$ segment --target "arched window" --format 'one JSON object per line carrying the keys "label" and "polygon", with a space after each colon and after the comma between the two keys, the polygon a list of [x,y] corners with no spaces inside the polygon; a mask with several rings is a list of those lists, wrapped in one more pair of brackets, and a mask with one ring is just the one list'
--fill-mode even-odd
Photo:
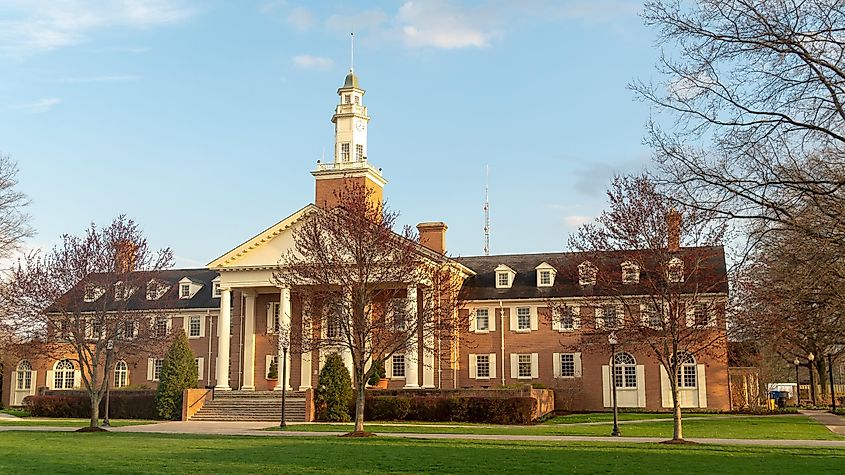
{"label": "arched window", "polygon": [[32,387],[32,366],[30,362],[26,360],[22,360],[17,366],[16,385],[16,390],[30,390]]}
{"label": "arched window", "polygon": [[619,352],[614,355],[613,362],[615,366],[614,377],[614,383],[617,388],[634,389],[637,387],[636,360],[630,353],[624,352]]}
{"label": "arched window", "polygon": [[697,380],[696,363],[694,357],[688,353],[680,353],[679,357],[677,373],[677,384],[679,388],[695,388],[697,385]]}
{"label": "arched window", "polygon": [[124,387],[128,385],[128,367],[125,361],[121,360],[116,363],[114,373],[114,388],[120,388]]}
{"label": "arched window", "polygon": [[54,389],[71,389],[74,387],[75,379],[75,372],[73,363],[70,360],[67,359],[58,361],[54,367]]}

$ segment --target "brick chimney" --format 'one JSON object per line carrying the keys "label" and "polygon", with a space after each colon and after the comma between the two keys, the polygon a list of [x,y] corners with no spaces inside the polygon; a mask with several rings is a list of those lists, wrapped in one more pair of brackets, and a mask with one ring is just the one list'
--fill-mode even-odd
{"label": "brick chimney", "polygon": [[136,257],[137,245],[129,240],[121,240],[115,244],[115,263],[114,261],[115,272],[120,273],[126,273],[134,271],[136,266]]}
{"label": "brick chimney", "polygon": [[442,222],[428,222],[418,224],[417,227],[419,233],[421,245],[429,249],[442,255],[446,253],[446,237],[447,225]]}
{"label": "brick chimney", "polygon": [[667,239],[667,247],[669,252],[678,252],[680,248],[680,242],[681,222],[682,218],[680,213],[676,209],[672,208],[666,215],[667,231],[668,238]]}

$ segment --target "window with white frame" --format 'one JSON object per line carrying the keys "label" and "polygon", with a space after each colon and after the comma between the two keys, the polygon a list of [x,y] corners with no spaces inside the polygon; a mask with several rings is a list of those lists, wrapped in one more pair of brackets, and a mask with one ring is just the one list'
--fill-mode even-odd
{"label": "window with white frame", "polygon": [[576,372],[575,361],[575,354],[571,353],[560,353],[560,377],[575,377]]}
{"label": "window with white frame", "polygon": [[541,270],[539,276],[539,285],[544,286],[550,286],[551,284],[551,271],[547,270]]}
{"label": "window with white frame", "polygon": [[155,337],[159,338],[163,338],[167,336],[168,325],[168,321],[167,317],[156,317],[154,326],[153,331]]}
{"label": "window with white frame", "polygon": [[160,380],[161,371],[162,371],[164,359],[155,359],[153,363],[153,380],[158,381]]}
{"label": "window with white frame", "polygon": [[93,284],[89,284],[91,283],[85,285],[83,298],[85,302],[93,302],[97,300],[102,295],[104,291]]}
{"label": "window with white frame", "polygon": [[667,268],[667,281],[674,283],[679,283],[684,281],[684,264],[682,260],[676,257],[671,259],[668,263]]}
{"label": "window with white frame", "polygon": [[509,273],[505,272],[498,272],[497,275],[497,286],[500,287],[508,287],[510,284],[510,277]]}
{"label": "window with white frame", "polygon": [[677,369],[677,384],[679,388],[695,388],[697,385],[697,378],[696,365],[694,357],[688,353],[681,353],[679,357]]}
{"label": "window with white frame", "polygon": [[360,99],[358,95],[354,95],[353,97],[355,105],[360,103]]}
{"label": "window with white frame", "polygon": [[125,321],[120,327],[117,332],[117,339],[130,339],[136,336],[136,327],[134,321]]}
{"label": "window with white frame", "polygon": [[490,378],[490,356],[487,354],[476,355],[476,378],[482,379],[486,378]]}
{"label": "window with white frame", "polygon": [[489,309],[485,308],[480,308],[475,310],[476,331],[488,331],[490,327],[490,322]]}
{"label": "window with white frame", "polygon": [[125,283],[121,282],[117,282],[114,287],[115,287],[115,300],[118,301],[126,300],[129,296],[129,292],[128,288]]}
{"label": "window with white frame", "polygon": [[217,298],[221,297],[221,291],[220,282],[213,282],[212,285],[212,296],[213,298]]}
{"label": "window with white frame", "polygon": [[622,280],[623,284],[630,284],[639,283],[640,277],[640,272],[639,265],[633,262],[628,261],[621,263],[622,276]]}
{"label": "window with white frame", "polygon": [[350,104],[351,102],[351,95],[349,94],[345,94],[344,97],[344,103],[346,104]]}
{"label": "window with white frame", "polygon": [[201,336],[201,316],[190,316],[189,327],[189,337],[193,337],[195,338]]}
{"label": "window with white frame", "polygon": [[363,160],[364,156],[363,145],[361,144],[356,144],[356,160],[360,161]]}
{"label": "window with white frame", "polygon": [[616,387],[626,389],[635,389],[637,386],[636,365],[636,361],[630,353],[624,352],[620,352],[613,355],[615,368],[614,375],[614,383]]}
{"label": "window with white frame", "polygon": [[518,357],[518,378],[532,378],[532,358],[530,354],[519,354]]}
{"label": "window with white frame", "polygon": [[650,328],[657,329],[662,328],[664,319],[663,308],[659,303],[649,303],[641,306],[641,311],[645,313],[643,320]]}
{"label": "window with white frame", "polygon": [[53,389],[72,389],[75,384],[75,371],[73,363],[70,360],[66,359],[58,362],[54,368],[54,374]]}
{"label": "window with white frame", "polygon": [[163,295],[167,288],[167,287],[155,280],[151,280],[147,283],[146,300],[157,300]]}
{"label": "window with white frame", "polygon": [[103,328],[103,324],[102,320],[96,319],[96,318],[90,322],[90,333],[89,337],[96,339],[100,338]]}
{"label": "window with white frame", "polygon": [[585,286],[590,285],[595,285],[597,277],[598,269],[590,261],[585,261],[578,265],[579,277],[579,285]]}
{"label": "window with white frame", "polygon": [[576,314],[575,316],[576,309],[575,307],[564,305],[559,310],[559,319],[560,329],[564,331],[571,331],[575,329],[576,323]]}
{"label": "window with white frame", "polygon": [[114,388],[122,388],[128,386],[128,367],[126,361],[120,360],[115,364],[114,375]]}
{"label": "window with white frame", "polygon": [[393,355],[391,363],[392,365],[392,376],[395,378],[405,378],[405,355]]}
{"label": "window with white frame", "polygon": [[191,293],[191,287],[189,283],[183,283],[181,284],[180,285],[180,298],[185,299],[185,298],[189,298]]}
{"label": "window with white frame", "polygon": [[341,146],[341,161],[349,161],[350,159],[350,144],[348,143],[342,143]]}
{"label": "window with white frame", "polygon": [[280,302],[270,302],[268,305],[268,324],[268,333],[278,333],[280,326],[280,310],[281,306]]}
{"label": "window with white frame", "polygon": [[531,329],[531,307],[517,307],[516,311],[517,325],[517,330],[522,331]]}
{"label": "window with white frame", "polygon": [[330,313],[327,318],[326,337],[329,339],[335,339],[340,338],[341,334],[340,315],[338,314],[339,310],[338,311]]}
{"label": "window with white frame", "polygon": [[392,320],[393,330],[401,332],[407,330],[407,323],[406,319],[408,311],[407,304],[407,299],[399,298],[389,300],[387,312],[388,311]]}
{"label": "window with white frame", "polygon": [[17,366],[16,383],[16,390],[26,391],[32,389],[32,377],[33,369],[31,363],[27,360],[21,360]]}
{"label": "window with white frame", "polygon": [[616,305],[612,304],[608,304],[601,307],[602,322],[605,328],[613,329],[620,327],[621,323],[621,309]]}
{"label": "window with white frame", "polygon": [[204,360],[202,357],[199,357],[195,358],[195,363],[197,368],[198,380],[202,380],[203,378],[203,368]]}
{"label": "window with white frame", "polygon": [[694,304],[693,310],[694,314],[694,322],[696,326],[707,326],[710,322],[710,310],[708,305],[704,303]]}

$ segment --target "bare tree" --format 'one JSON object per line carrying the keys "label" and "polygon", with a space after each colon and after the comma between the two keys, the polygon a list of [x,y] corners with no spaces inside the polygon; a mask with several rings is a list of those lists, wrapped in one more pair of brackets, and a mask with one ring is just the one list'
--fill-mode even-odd
{"label": "bare tree", "polygon": [[[165,345],[166,328],[163,324],[161,309],[168,307],[162,298],[169,284],[158,278],[160,271],[172,265],[172,252],[168,249],[154,251],[150,249],[141,229],[133,220],[120,216],[107,227],[101,229],[92,224],[83,236],[63,235],[61,244],[46,253],[34,252],[27,254],[11,272],[2,296],[9,306],[9,317],[17,338],[26,342],[31,353],[58,359],[68,359],[73,363],[90,398],[91,408],[90,427],[98,426],[100,400],[104,395],[114,359],[155,350],[156,345]],[[149,310],[148,295],[156,304]]]}
{"label": "bare tree", "polygon": [[278,285],[290,288],[299,294],[307,308],[302,317],[303,335],[291,335],[291,345],[301,351],[337,351],[351,360],[353,382],[356,392],[355,432],[363,433],[366,384],[376,367],[396,354],[410,355],[406,365],[416,365],[421,352],[437,352],[439,342],[448,349],[461,330],[457,317],[458,295],[462,281],[458,265],[448,258],[421,246],[417,235],[407,226],[397,233],[394,229],[398,215],[377,199],[370,190],[350,183],[338,193],[339,207],[314,213],[294,233],[294,247],[282,257],[274,277]]}
{"label": "bare tree", "polygon": [[[845,5],[839,0],[653,0],[645,3],[644,22],[659,31],[659,40],[666,48],[657,67],[663,79],[656,83],[636,82],[630,86],[640,97],[654,105],[656,112],[669,114],[666,121],[659,116],[649,126],[649,138],[665,180],[673,186],[673,194],[688,207],[715,212],[725,217],[769,223],[775,227],[793,227],[815,239],[841,244],[845,235],[845,161],[842,154],[845,147],[845,37],[841,34],[845,16]],[[808,204],[817,208],[825,226],[811,226],[800,220],[801,209]]]}
{"label": "bare tree", "polygon": [[23,240],[33,235],[33,231],[29,224],[29,217],[24,211],[29,202],[26,195],[16,189],[18,182],[17,178],[18,170],[17,164],[7,155],[0,154],[0,259],[6,259],[19,248]]}
{"label": "bare tree", "polygon": [[[725,233],[724,223],[712,220],[710,213],[683,207],[678,208],[644,175],[615,177],[607,192],[610,206],[594,222],[583,225],[569,240],[570,247],[584,253],[577,277],[587,294],[592,296],[592,312],[581,312],[582,344],[606,345],[608,333],[614,332],[619,342],[626,346],[642,348],[653,355],[667,373],[673,399],[674,417],[673,440],[683,440],[682,418],[679,388],[688,378],[692,359],[702,355],[725,358],[726,342],[725,311],[727,292],[727,276],[721,241]],[[554,319],[571,318],[564,302],[552,302]],[[618,372],[611,377],[614,385],[626,375]]]}

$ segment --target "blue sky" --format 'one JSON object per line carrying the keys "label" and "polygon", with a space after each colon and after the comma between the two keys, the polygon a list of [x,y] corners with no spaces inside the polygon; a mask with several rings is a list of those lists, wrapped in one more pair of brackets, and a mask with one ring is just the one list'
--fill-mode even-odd
{"label": "blue sky", "polygon": [[482,252],[484,168],[489,163],[493,254],[565,250],[567,235],[580,223],[598,214],[605,204],[603,190],[613,172],[636,171],[647,165],[649,152],[641,143],[650,109],[625,88],[631,80],[652,78],[657,55],[653,34],[638,17],[642,2],[619,0],[433,1],[349,2],[138,0],[106,1],[42,0],[0,0],[0,150],[19,162],[21,190],[31,197],[30,214],[38,235],[27,244],[32,247],[50,247],[62,233],[80,233],[91,221],[104,224],[122,212],[140,222],[154,246],[172,246],[179,266],[201,266],[313,200],[314,181],[310,174],[325,147],[330,157],[334,132],[330,119],[349,61],[349,31],[356,31],[355,65],[372,119],[369,130],[369,161],[385,170],[387,199],[404,224],[444,220],[449,226],[447,244],[452,255],[476,255]]}

